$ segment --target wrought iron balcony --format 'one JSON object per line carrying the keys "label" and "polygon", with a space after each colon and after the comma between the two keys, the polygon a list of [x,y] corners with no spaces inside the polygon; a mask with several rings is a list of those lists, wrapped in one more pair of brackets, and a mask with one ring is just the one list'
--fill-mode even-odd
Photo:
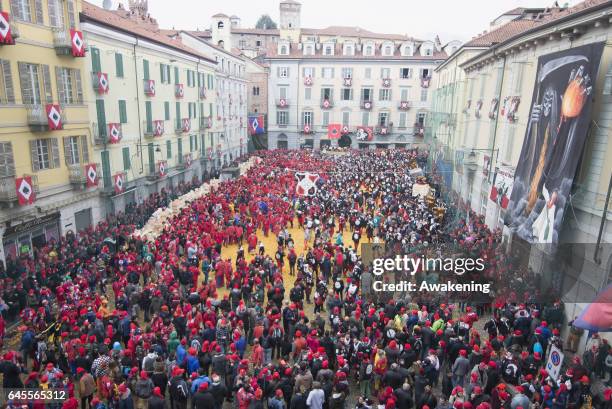
{"label": "wrought iron balcony", "polygon": [[[27,121],[29,126],[33,131],[44,132],[49,131],[54,129],[50,127],[50,121],[49,116],[47,113],[47,104],[38,104],[34,105],[26,105],[27,117]],[[61,125],[66,124],[67,120],[65,112],[60,105],[59,109],[59,113],[60,121]]]}
{"label": "wrought iron balcony", "polygon": [[[18,200],[16,182],[17,176],[13,175],[11,176],[0,177],[0,202],[12,204]],[[32,186],[34,190],[35,194],[39,194],[40,190],[39,189],[37,175],[23,175],[31,177],[32,182]]]}
{"label": "wrought iron balcony", "polygon": [[108,143],[108,129],[107,124],[99,124],[93,121],[92,126],[92,131],[94,142],[94,144],[99,146],[104,145]]}
{"label": "wrought iron balcony", "polygon": [[52,28],[53,36],[53,41],[55,50],[57,55],[72,55],[72,42],[69,31],[65,29],[59,28]]}
{"label": "wrought iron balcony", "polygon": [[360,105],[363,110],[372,110],[373,106],[373,101],[371,100],[361,100],[361,101]]}

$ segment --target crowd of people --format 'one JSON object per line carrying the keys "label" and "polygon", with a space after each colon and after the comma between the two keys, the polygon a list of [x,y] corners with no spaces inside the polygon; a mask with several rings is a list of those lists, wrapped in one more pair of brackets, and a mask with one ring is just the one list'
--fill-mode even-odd
{"label": "crowd of people", "polygon": [[[427,152],[400,150],[362,152],[346,150],[327,155],[303,151],[263,152],[260,162],[241,177],[227,181],[183,210],[158,237],[133,237],[131,233],[178,192],[159,194],[88,231],[63,238],[29,254],[7,260],[1,282],[8,316],[20,313],[19,342],[16,348],[5,347],[0,365],[4,391],[19,388],[65,390],[68,399],[62,402],[30,401],[31,408],[96,409],[219,409],[232,406],[241,409],[342,409],[346,408],[425,409],[611,408],[612,388],[598,390],[590,384],[597,378],[611,379],[612,354],[605,339],[590,337],[583,359],[576,355],[556,379],[545,369],[545,356],[552,346],[562,349],[561,331],[566,325],[562,303],[541,305],[537,293],[524,284],[530,272],[511,266],[500,246],[500,231],[492,231],[458,199],[446,203],[437,197],[434,205],[467,215],[453,222],[435,215],[426,198],[412,195],[414,184],[424,180],[409,170],[425,166]],[[443,294],[378,298],[365,295],[373,274],[361,258],[361,243],[382,243],[395,251],[427,253],[446,246],[487,260],[482,278],[491,281],[513,276],[486,299],[445,300]],[[295,173],[316,174],[315,188],[300,196]],[[183,193],[197,183],[180,188]]]}

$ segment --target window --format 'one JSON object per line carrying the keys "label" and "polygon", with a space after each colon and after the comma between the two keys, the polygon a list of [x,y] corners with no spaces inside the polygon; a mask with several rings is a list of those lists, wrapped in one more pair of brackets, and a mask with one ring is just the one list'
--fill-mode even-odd
{"label": "window", "polygon": [[259,47],[262,45],[261,41],[259,40],[256,41],[256,46]]}
{"label": "window", "polygon": [[277,111],[277,125],[282,126],[287,126],[288,124],[288,111]]}
{"label": "window", "polygon": [[12,146],[12,142],[0,142],[0,177],[7,177],[15,175],[15,166]]}
{"label": "window", "polygon": [[402,47],[402,55],[405,56],[412,56],[413,53],[412,48],[410,45],[406,45]]}
{"label": "window", "polygon": [[324,55],[326,55],[330,56],[334,54],[333,51],[333,46],[331,45],[325,45],[324,48]]}
{"label": "window", "polygon": [[379,100],[382,101],[390,101],[391,99],[391,89],[387,88],[381,88],[379,91]]}
{"label": "window", "polygon": [[60,103],[65,104],[79,104],[83,102],[83,96],[80,72],[78,69],[73,69],[61,67],[56,67],[56,80],[58,91],[58,98]]}
{"label": "window", "polygon": [[18,64],[22,96],[22,100],[24,104],[37,105],[46,102],[52,102],[51,85],[50,79],[49,66],[33,64],[19,62]]}
{"label": "window", "polygon": [[11,71],[10,62],[9,60],[0,60],[0,104],[15,104],[15,99],[14,90]]}
{"label": "window", "polygon": [[170,120],[170,102],[166,101],[165,103],[164,101],[164,119],[166,120]]}
{"label": "window", "polygon": [[308,77],[313,78],[315,75],[315,69],[312,67],[304,67],[303,70],[303,77]]}
{"label": "window", "polygon": [[48,0],[49,25],[54,28],[64,28],[64,15],[63,2],[59,0]]}
{"label": "window", "polygon": [[333,79],[334,77],[334,68],[332,67],[325,67],[321,69],[322,74],[323,75],[321,75],[323,79]]}
{"label": "window", "polygon": [[39,24],[43,24],[43,17],[42,2],[33,0],[12,0],[11,3],[11,9],[14,18],[21,21],[34,23]]}
{"label": "window", "polygon": [[120,121],[121,124],[125,124],[128,123],[127,111],[126,100],[118,100],[119,113]]}
{"label": "window", "polygon": [[260,94],[260,88],[258,86],[254,86],[252,90],[252,95],[255,96],[259,96]]}
{"label": "window", "polygon": [[116,73],[116,77],[121,78],[125,77],[124,76],[123,63],[123,57],[121,53],[115,53]]}
{"label": "window", "polygon": [[288,78],[289,76],[289,67],[278,67],[277,72],[278,79],[279,78]]}
{"label": "window", "polygon": [[421,78],[429,78],[431,73],[430,70],[431,69],[421,69]]}
{"label": "window", "polygon": [[170,79],[170,72],[171,68],[169,65],[165,64],[160,64],[160,82],[163,84],[169,84],[171,80]]}
{"label": "window", "polygon": [[417,116],[417,123],[420,125],[424,125],[425,119],[426,114],[424,113],[418,113]]}
{"label": "window", "polygon": [[217,24],[217,28],[219,29],[223,29],[224,27],[224,23],[221,21],[220,20]]}
{"label": "window", "polygon": [[279,98],[284,99],[288,98],[287,97],[287,87],[282,86],[280,87],[279,88]]}
{"label": "window", "polygon": [[392,56],[393,54],[393,47],[390,45],[386,45],[384,48],[384,55],[387,56]]}
{"label": "window", "polygon": [[309,44],[304,47],[304,50],[303,54],[306,55],[313,55],[315,54],[314,50],[314,46]]}
{"label": "window", "polygon": [[75,165],[80,163],[81,159],[79,142],[80,136],[69,136],[63,138],[64,147],[65,159],[67,165]]}
{"label": "window", "polygon": [[174,82],[175,84],[179,84],[180,82],[180,76],[179,67],[174,67]]}
{"label": "window", "polygon": [[30,141],[32,169],[35,172],[42,170],[57,168],[60,166],[60,162],[58,140],[55,138],[47,138],[45,139],[38,139]]}
{"label": "window", "polygon": [[243,49],[246,48],[247,44],[246,40],[239,40],[239,48]]}
{"label": "window", "polygon": [[426,102],[427,100],[428,94],[428,90],[427,88],[423,88],[422,90],[421,88],[421,94],[420,98],[421,102]]}
{"label": "window", "polygon": [[369,112],[363,112],[362,115],[362,126],[368,126],[369,124]]}
{"label": "window", "polygon": [[143,59],[143,78],[144,80],[148,80],[150,79],[149,62],[147,59]]}
{"label": "window", "polygon": [[167,140],[166,143],[166,153],[167,159],[171,159],[172,157],[172,144],[170,140]]}
{"label": "window", "polygon": [[364,53],[362,53],[366,56],[373,56],[374,54],[374,49],[373,45],[369,44],[367,45],[366,45],[364,49]]}
{"label": "window", "polygon": [[304,111],[303,114],[303,125],[308,125],[312,127],[313,123],[313,112],[311,111]]}
{"label": "window", "polygon": [[342,78],[352,78],[353,70],[352,68],[342,68]]}
{"label": "window", "polygon": [[364,77],[366,79],[371,79],[371,77],[372,69],[370,68],[365,68]]}
{"label": "window", "polygon": [[409,99],[409,88],[401,88],[400,91],[400,100],[403,101],[408,101]]}
{"label": "window", "polygon": [[381,79],[386,79],[390,78],[390,68],[381,68]]}
{"label": "window", "polygon": [[333,94],[333,89],[328,87],[327,87],[321,89],[321,99],[323,100],[327,99],[328,100],[332,100]]}
{"label": "window", "polygon": [[349,101],[352,100],[352,94],[353,96],[352,89],[350,88],[343,88],[341,91],[341,100],[345,101]]}
{"label": "window", "polygon": [[405,128],[406,126],[406,112],[400,112],[399,117],[399,128]]}
{"label": "window", "polygon": [[346,111],[342,112],[342,125],[344,126],[348,126],[350,122],[350,113],[349,111]]}
{"label": "window", "polygon": [[288,53],[288,47],[285,45],[281,45],[279,54],[282,55],[287,55]]}
{"label": "window", "polygon": [[352,44],[345,44],[344,47],[344,55],[346,56],[350,56],[354,55],[354,45]]}
{"label": "window", "polygon": [[364,101],[372,101],[373,93],[373,89],[371,88],[362,88],[361,93],[361,100]]}
{"label": "window", "polygon": [[327,127],[329,125],[330,121],[329,119],[330,113],[329,111],[324,111],[322,114],[323,119],[322,120],[322,125],[323,127]]}
{"label": "window", "polygon": [[385,127],[388,125],[388,121],[389,113],[387,112],[380,112],[378,118],[378,125],[384,127]]}
{"label": "window", "polygon": [[400,78],[405,79],[410,79],[412,76],[412,69],[410,68],[400,68]]}
{"label": "window", "polygon": [[305,87],[304,90],[304,96],[305,100],[311,100],[312,98],[312,88],[310,87]]}

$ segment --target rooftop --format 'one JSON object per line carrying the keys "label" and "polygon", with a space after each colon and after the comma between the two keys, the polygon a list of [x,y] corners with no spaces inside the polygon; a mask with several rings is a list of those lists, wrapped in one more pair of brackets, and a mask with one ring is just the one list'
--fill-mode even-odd
{"label": "rooftop", "polygon": [[323,55],[323,48],[316,50],[314,55],[304,55],[303,50],[299,49],[297,43],[291,43],[289,55],[279,55],[276,44],[268,46],[266,58],[295,59],[295,58],[304,59],[353,59],[358,58],[361,60],[375,60],[386,59],[390,60],[397,59],[408,59],[406,58],[421,60],[444,60],[449,56],[443,51],[437,51],[434,47],[434,53],[430,56],[423,56],[417,52],[418,46],[413,56],[407,57],[401,55],[398,45],[394,49],[393,55],[389,56],[382,55],[382,47],[375,47],[374,55],[370,56],[365,56],[362,52],[355,50],[354,55],[343,55],[343,46],[339,43],[335,44],[334,55]]}
{"label": "rooftop", "polygon": [[307,28],[303,28],[300,32],[304,35],[319,35],[338,36],[349,37],[368,38],[394,40],[409,41],[419,41],[406,35],[377,33],[367,30],[357,26],[330,26],[328,27],[319,29]]}
{"label": "rooftop", "polygon": [[81,16],[81,21],[90,21],[134,35],[190,55],[216,64],[216,61],[210,57],[184,45],[180,40],[173,39],[164,33],[165,30],[161,30],[157,28],[157,24],[152,19],[142,20],[149,17],[134,16],[130,11],[120,9],[111,11],[103,9],[83,0]]}

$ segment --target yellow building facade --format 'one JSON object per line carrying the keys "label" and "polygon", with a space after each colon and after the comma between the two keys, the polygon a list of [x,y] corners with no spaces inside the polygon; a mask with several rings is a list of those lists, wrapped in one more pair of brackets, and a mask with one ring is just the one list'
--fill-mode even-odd
{"label": "yellow building facade", "polygon": [[94,203],[98,194],[95,186],[87,186],[86,167],[94,162],[90,138],[86,88],[88,83],[85,54],[86,50],[80,30],[79,15],[82,5],[80,0],[1,0],[0,5],[5,28],[0,34],[0,160],[0,261],[7,256],[31,251],[32,247],[50,242],[68,231],[87,228],[97,216]]}

